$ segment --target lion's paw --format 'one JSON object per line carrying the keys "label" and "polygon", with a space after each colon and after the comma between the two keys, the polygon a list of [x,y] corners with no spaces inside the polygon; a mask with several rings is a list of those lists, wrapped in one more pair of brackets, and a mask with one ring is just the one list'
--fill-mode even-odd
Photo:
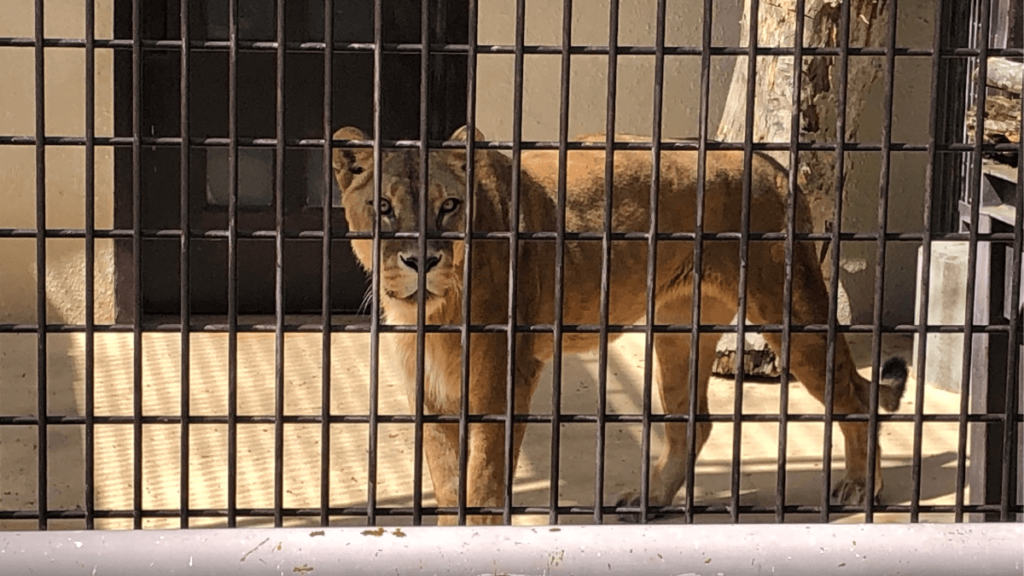
{"label": "lion's paw", "polygon": [[[620,495],[615,504],[616,507],[640,507],[640,498],[639,494],[633,491],[627,491]],[[633,524],[640,524],[641,516],[639,512],[633,513],[621,513],[617,516],[620,523]],[[649,512],[647,518],[649,522],[655,520],[665,517],[665,515],[651,512]]]}
{"label": "lion's paw", "polygon": [[[853,479],[849,478],[844,478],[836,483],[831,492],[830,499],[831,503],[835,505],[844,505],[861,506],[865,505],[868,493],[866,479],[862,478]],[[876,490],[874,501],[877,505],[879,501],[878,494],[878,490]]]}

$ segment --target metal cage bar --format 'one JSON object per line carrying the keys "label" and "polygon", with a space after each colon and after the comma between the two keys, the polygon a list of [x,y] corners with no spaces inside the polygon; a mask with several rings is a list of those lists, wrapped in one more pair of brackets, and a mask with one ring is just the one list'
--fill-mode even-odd
{"label": "metal cage bar", "polygon": [[836,110],[836,166],[835,195],[832,220],[832,236],[829,241],[831,262],[825,372],[823,450],[822,463],[821,514],[820,521],[828,523],[831,516],[832,450],[834,421],[835,366],[838,326],[838,305],[841,238],[845,173],[847,105],[850,52],[850,29],[851,7],[849,2],[843,2],[840,7],[840,19],[838,39],[840,49],[838,58],[839,76]]}
{"label": "metal cage bar", "polygon": [[[336,53],[370,53],[376,50],[376,42],[335,42],[333,48]],[[199,52],[227,52],[231,42],[222,40],[189,41],[192,50]],[[288,52],[305,52],[322,53],[326,47],[324,41],[287,42],[285,47]],[[431,53],[444,54],[469,54],[469,44],[447,43],[432,43],[429,47]],[[380,42],[383,53],[421,53],[421,43],[408,43]],[[560,56],[564,51],[561,45],[528,44],[523,46],[524,54]],[[145,40],[141,47],[154,51],[180,51],[182,40]],[[246,52],[275,51],[279,42],[242,40],[238,44],[239,50]],[[44,38],[43,45],[47,48],[85,48],[85,40],[72,38]],[[571,47],[571,55],[608,55],[609,46],[578,44]],[[102,49],[131,50],[131,39],[96,39],[95,46]],[[515,54],[515,45],[477,44],[476,51],[483,54]],[[703,48],[696,46],[673,46],[665,46],[666,56],[700,56]],[[35,37],[0,37],[0,47],[35,47]],[[714,46],[708,53],[717,56],[747,56],[750,52],[746,47]],[[981,53],[978,48],[950,48],[942,51],[940,55],[945,58],[976,57]],[[654,55],[655,46],[621,45],[617,49],[620,55]],[[835,47],[804,47],[804,56],[841,56],[841,50]],[[862,46],[850,48],[849,54],[855,56],[886,56],[886,48]],[[756,50],[757,56],[792,56],[795,49],[786,47],[763,47]],[[934,52],[928,48],[896,47],[896,56],[932,56]],[[991,48],[988,55],[1011,58],[1024,56],[1024,48]]]}
{"label": "metal cage bar", "polygon": [[[370,407],[368,439],[367,499],[366,512],[368,526],[375,526],[378,512],[377,505],[377,490],[379,402],[379,342],[381,307],[381,296],[379,267],[381,260],[381,214],[378,208],[381,204],[382,192],[382,175],[380,170],[374,170],[373,179],[373,199],[374,205],[372,259],[373,269],[371,278]],[[382,95],[383,33],[383,0],[374,0],[374,43],[373,94],[375,103],[381,102]],[[373,166],[382,166],[383,151],[381,142],[382,132],[381,109],[377,104],[373,111]]]}
{"label": "metal cage bar", "polygon": [[711,57],[709,49],[712,43],[713,0],[705,0],[703,4],[699,115],[698,120],[697,179],[695,199],[693,290],[692,288],[689,372],[688,381],[691,393],[688,399],[687,414],[687,455],[684,504],[685,508],[685,522],[691,525],[694,521],[695,496],[696,428],[699,407],[698,395],[691,392],[699,386],[699,355],[701,304],[701,288],[703,276],[704,220],[706,191],[709,101],[711,78]]}
{"label": "metal cage bar", "polygon": [[607,426],[607,402],[609,322],[609,306],[612,222],[613,216],[613,183],[615,151],[614,147],[616,118],[618,57],[617,51],[620,15],[620,0],[609,0],[609,49],[607,75],[605,159],[604,174],[604,204],[602,238],[601,292],[599,306],[598,385],[597,427],[595,440],[596,452],[594,502],[594,522],[601,525],[604,520],[603,508],[604,504]]}
{"label": "metal cage bar", "polygon": [[[1021,256],[1024,250],[1024,138],[1018,143],[1022,149],[1018,154],[1017,190],[1014,229],[1015,240],[1013,250],[1011,277],[1010,282],[1008,336],[1006,409],[1003,422],[1003,463],[1001,483],[1000,510],[1000,519],[1004,522],[1013,521],[1011,510],[1015,499],[1014,484],[1020,481],[1019,476],[1015,476],[1017,459],[1015,455],[1021,442],[1013,419],[1019,412],[1019,395],[1021,361],[1020,352],[1024,338],[1021,338],[1022,312],[1021,308],[1022,276],[1024,269]],[[1024,126],[1024,97],[1022,99],[1022,126]],[[1021,515],[1018,511],[1016,519],[1020,520]]]}
{"label": "metal cage bar", "polygon": [[881,326],[883,319],[885,276],[887,247],[885,236],[888,226],[891,158],[890,144],[892,136],[895,72],[896,62],[893,52],[896,45],[897,35],[898,0],[890,0],[888,7],[888,18],[886,36],[887,53],[885,68],[885,89],[883,109],[882,141],[883,145],[879,187],[879,201],[877,217],[878,241],[876,252],[876,262],[874,294],[872,345],[872,367],[868,409],[869,416],[867,456],[866,493],[873,496],[865,499],[865,521],[869,523],[875,521],[873,508],[876,483],[876,467],[874,463],[879,454],[878,443],[878,421],[882,339]]}
{"label": "metal cage bar", "polygon": [[[929,110],[929,140],[928,165],[924,195],[924,211],[922,219],[922,228],[924,235],[922,242],[920,301],[919,312],[921,323],[917,336],[920,342],[916,362],[918,382],[925,382],[928,341],[926,327],[928,323],[930,297],[932,244],[931,234],[932,224],[932,200],[935,196],[936,182],[938,175],[938,155],[936,150],[938,125],[939,93],[941,82],[941,59],[935,56],[931,57],[931,80]],[[913,445],[911,480],[912,485],[910,522],[915,523],[920,520],[920,503],[922,476],[921,472],[923,443],[923,427],[925,386],[918,386],[915,392],[915,399]],[[945,9],[945,0],[937,0],[936,5],[933,42],[933,49],[937,54],[943,43],[943,16]]]}
{"label": "metal cage bar", "polygon": [[180,365],[181,375],[179,444],[181,453],[179,459],[180,473],[180,528],[189,528],[190,518],[190,484],[191,376],[191,255],[192,248],[189,188],[191,170],[190,123],[190,97],[191,49],[189,40],[191,36],[189,2],[183,2],[180,11],[180,24],[182,38],[180,58],[181,71],[180,78],[180,136],[179,169],[180,173],[179,192],[180,196],[179,219],[181,228],[179,265],[180,283],[179,291],[180,299],[181,334],[180,339],[181,352]]}
{"label": "metal cage bar", "polygon": [[95,529],[94,514],[95,508],[95,424],[93,419],[95,414],[95,340],[94,336],[95,312],[95,218],[96,214],[95,163],[95,74],[95,4],[90,2],[85,5],[85,29],[86,39],[85,62],[85,162],[85,311],[85,331],[85,458],[84,496],[86,513],[85,524],[86,529]]}
{"label": "metal cage bar", "polygon": [[[274,492],[274,527],[284,526],[284,472],[285,362],[285,284],[284,275],[285,183],[284,167],[285,155],[284,139],[285,135],[286,105],[285,99],[286,59],[284,44],[286,37],[285,0],[277,0],[275,19],[275,32],[278,44],[276,53],[275,86],[275,166],[274,181],[275,263],[275,316],[274,335],[275,339],[274,380],[275,395]],[[321,523],[325,517],[323,496],[321,502]],[[320,424],[326,429],[329,437],[330,426],[328,420]],[[331,206],[328,193],[324,198],[324,206]],[[329,417],[331,411],[322,409],[322,417]],[[326,478],[321,464],[321,483]],[[326,239],[333,236],[325,232]],[[325,34],[325,39],[331,38]]]}
{"label": "metal cage bar", "polygon": [[[181,136],[147,136],[140,139],[142,145],[156,147],[180,147]],[[43,140],[47,146],[86,146],[85,137],[60,135],[56,136],[46,136]],[[277,145],[276,137],[237,137],[237,145],[255,148],[271,148]],[[36,146],[37,138],[32,135],[0,135],[0,145],[11,146]],[[131,147],[132,137],[116,136],[98,136],[93,139],[96,146],[107,147]],[[286,147],[296,149],[313,148],[322,149],[325,141],[321,138],[290,138],[285,140]],[[221,148],[229,146],[229,139],[221,137],[193,137],[189,141],[193,147]],[[696,150],[699,144],[696,140],[663,141],[658,145],[664,150]],[[877,152],[882,150],[881,143],[849,141],[843,144],[847,151]],[[633,141],[616,141],[613,146],[617,150],[651,150],[654,142],[637,140]],[[389,149],[417,148],[421,145],[417,139],[382,139],[382,145]],[[558,141],[536,141],[522,140],[520,144],[523,150],[558,150]],[[752,142],[751,150],[764,152],[773,151],[788,152],[790,144],[775,142]],[[892,142],[889,149],[895,152],[928,152],[928,145],[903,142]],[[482,140],[477,142],[477,148],[492,150],[511,150],[514,142],[501,140]],[[836,151],[836,145],[822,142],[802,142],[797,144],[800,151]],[[710,141],[706,143],[708,150],[745,150],[742,142]],[[980,149],[986,152],[1013,152],[1017,150],[1014,143],[983,143]],[[566,143],[567,150],[579,150],[604,149],[604,144],[600,142],[570,141]],[[974,144],[951,143],[938,145],[937,149],[946,152],[973,152],[976,148]],[[372,148],[372,140],[333,140],[334,144],[354,148]],[[446,149],[459,148],[458,143],[439,140],[429,140],[430,148]]]}
{"label": "metal cage bar", "polygon": [[466,167],[465,240],[463,244],[463,278],[462,323],[460,327],[461,351],[460,363],[461,367],[459,419],[459,467],[457,513],[458,524],[463,525],[467,522],[468,507],[467,502],[468,494],[469,430],[471,370],[470,353],[472,340],[470,327],[472,319],[471,274],[473,264],[472,238],[476,185],[476,112],[477,22],[479,6],[477,0],[468,0],[468,49],[466,92],[467,96],[465,134]]}
{"label": "metal cage bar", "polygon": [[550,485],[549,494],[549,524],[558,524],[559,476],[561,426],[557,419],[561,412],[561,388],[563,355],[562,344],[564,309],[564,270],[567,194],[568,133],[570,100],[571,58],[573,0],[563,0],[561,33],[562,49],[560,64],[559,133],[555,239],[553,345],[551,407],[553,418],[551,429]]}
{"label": "metal cage bar", "polygon": [[955,516],[955,522],[962,522],[966,480],[966,460],[968,427],[966,417],[969,412],[972,352],[974,347],[973,312],[974,306],[978,260],[978,225],[980,218],[980,209],[982,166],[982,151],[977,147],[984,139],[984,116],[986,97],[986,78],[987,74],[991,0],[980,0],[980,34],[976,41],[979,45],[978,71],[976,101],[978,110],[976,120],[978,125],[974,137],[976,147],[973,153],[967,185],[967,192],[970,204],[968,257],[966,287],[963,357],[961,384],[960,418],[958,434]]}
{"label": "metal cage bar", "polygon": [[794,27],[793,101],[790,123],[790,143],[786,219],[787,223],[784,260],[784,279],[782,313],[782,344],[779,352],[780,364],[780,383],[778,461],[776,483],[776,522],[781,523],[785,522],[786,488],[786,469],[788,446],[789,377],[791,354],[791,343],[794,240],[796,229],[797,195],[800,191],[797,180],[800,165],[799,152],[797,148],[801,124],[801,85],[803,77],[803,54],[806,1],[797,0],[795,7],[797,16]]}
{"label": "metal cage bar", "polygon": [[[47,356],[48,343],[46,322],[47,314],[47,303],[45,295],[46,243],[44,231],[46,227],[46,150],[42,140],[46,133],[45,114],[45,78],[44,49],[41,41],[44,36],[44,0],[36,0],[34,5],[35,45],[34,56],[35,120],[36,142],[35,149],[36,171],[35,209],[36,225],[36,267],[37,365],[37,413],[41,420],[48,416],[47,371]],[[42,421],[37,425],[38,457],[37,495],[39,530],[47,530],[48,486],[48,471],[46,449],[48,436],[46,422]]]}
{"label": "metal cage bar", "polygon": [[[429,180],[429,149],[427,145],[429,124],[428,120],[429,108],[429,70],[430,62],[429,49],[425,48],[421,53],[420,61],[419,156],[419,194],[418,209],[419,234],[417,246],[418,259],[417,276],[417,313],[415,387],[415,396],[414,407],[416,419],[414,434],[413,503],[413,524],[418,525],[422,524],[423,472],[423,424],[425,393],[424,384],[426,337],[423,328],[426,323],[426,303],[427,219]],[[425,47],[430,44],[430,29],[429,24],[430,4],[428,0],[423,0],[420,5],[421,15],[421,44]]]}
{"label": "metal cage bar", "polygon": [[661,174],[661,149],[663,113],[665,21],[666,17],[666,0],[659,0],[657,7],[655,38],[654,88],[652,121],[651,180],[649,192],[649,222],[647,252],[645,329],[644,348],[644,369],[642,395],[642,418],[640,493],[640,523],[647,523],[649,519],[650,488],[651,419],[653,407],[653,368],[655,336],[653,330],[656,311],[655,301],[657,274],[657,239]]}
{"label": "metal cage bar", "polygon": [[141,46],[142,18],[140,0],[132,0],[131,6],[132,14],[132,121],[131,176],[132,198],[132,260],[134,265],[132,285],[133,289],[133,319],[132,324],[133,348],[133,527],[140,530],[143,526],[143,441],[144,427],[142,422],[143,410],[143,311],[142,240],[141,235],[142,215],[141,150],[142,116],[141,104],[142,96],[142,50]]}
{"label": "metal cage bar", "polygon": [[740,520],[740,498],[742,427],[744,368],[746,322],[747,318],[748,264],[751,207],[752,203],[752,171],[757,67],[757,48],[759,44],[758,27],[760,0],[750,0],[747,65],[747,81],[745,99],[744,145],[739,247],[738,299],[736,319],[736,359],[734,389],[730,494],[731,521],[737,524]]}
{"label": "metal cage bar", "polygon": [[506,341],[507,358],[504,432],[505,436],[503,445],[504,483],[502,521],[504,525],[512,525],[514,465],[514,430],[517,334],[516,325],[518,317],[517,306],[517,287],[520,222],[521,172],[522,151],[518,144],[522,141],[524,53],[522,49],[525,39],[525,21],[526,5],[525,0],[517,0],[515,38],[517,48],[514,58],[513,114],[512,129],[513,147],[512,151],[511,200],[509,220],[510,225],[508,285],[508,303]]}
{"label": "metal cage bar", "polygon": [[[331,183],[333,178],[332,161],[332,147],[333,129],[332,125],[333,77],[333,49],[324,49],[323,113],[322,128],[324,137],[322,182],[323,186],[322,213],[323,240],[322,251],[322,345],[321,386],[321,409],[324,419],[321,425],[320,497],[320,526],[328,526],[330,522],[329,512],[330,504],[330,481],[331,475],[330,460],[331,432],[328,420],[331,412],[332,320],[332,296],[331,291],[332,269],[332,216],[333,196]],[[324,41],[327,46],[333,46],[334,24],[334,0],[324,0]],[[279,12],[278,18],[284,18]]]}

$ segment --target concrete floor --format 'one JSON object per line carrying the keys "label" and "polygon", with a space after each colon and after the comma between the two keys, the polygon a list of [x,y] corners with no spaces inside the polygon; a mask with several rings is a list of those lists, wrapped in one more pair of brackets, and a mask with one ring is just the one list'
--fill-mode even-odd
{"label": "concrete floor", "polygon": [[[103,425],[95,429],[95,506],[99,509],[131,509],[133,493],[133,434],[131,425]],[[0,510],[33,509],[37,506],[37,429],[31,426],[0,426]],[[145,509],[176,509],[180,500],[180,425],[146,425],[143,434],[143,500]],[[224,425],[193,424],[190,430],[189,499],[192,508],[226,508],[227,429]],[[95,414],[132,416],[132,334],[96,334],[95,339]],[[180,336],[172,333],[146,333],[143,338],[143,414],[179,415],[180,385]],[[84,508],[84,426],[50,426],[47,446],[49,508]],[[284,506],[320,507],[320,426],[297,424],[284,427]],[[331,506],[364,506],[366,497],[368,427],[362,424],[339,424],[331,426]],[[273,507],[274,425],[238,425],[238,507]],[[274,414],[274,334],[241,334],[238,339],[238,412],[243,415]],[[36,336],[0,334],[0,415],[36,414]],[[369,338],[366,334],[333,335],[332,414],[368,414]],[[192,336],[191,415],[224,415],[227,407],[227,335],[197,334]],[[746,422],[742,428],[741,504],[772,505],[775,499],[778,424]],[[320,414],[321,335],[302,333],[285,336],[285,411],[289,414]],[[49,335],[48,398],[50,415],[84,413],[84,334]],[[793,423],[788,432],[787,503],[815,505],[821,502],[822,424]],[[379,427],[379,504],[389,506],[412,505],[412,425],[384,424]],[[593,505],[595,424],[562,424],[560,503]],[[923,436],[922,503],[952,504],[955,484],[957,423],[926,423]],[[643,335],[627,335],[610,346],[608,406],[611,413],[640,413],[643,370]],[[546,505],[549,499],[550,425],[536,424],[529,427],[514,484],[515,505]],[[719,423],[697,463],[695,494],[699,504],[728,502],[733,426]],[[612,424],[607,426],[606,504],[613,504],[616,493],[639,482],[641,429],[639,424]],[[912,423],[889,423],[881,429],[885,474],[884,504],[910,501]],[[597,354],[566,356],[563,374],[563,413],[592,413],[596,410]],[[385,358],[380,371],[380,413],[410,414],[402,384]],[[752,382],[744,385],[745,413],[778,413],[780,387],[774,382]],[[961,396],[929,387],[926,391],[926,413],[957,413]],[[733,382],[717,379],[711,383],[711,412],[732,414]],[[821,413],[823,408],[795,383],[790,390],[790,413]],[[550,413],[550,368],[530,409],[536,413]],[[887,336],[883,354],[910,357],[910,339]],[[869,375],[869,337],[851,341],[858,364]],[[35,529],[35,520],[0,520],[0,529]],[[842,444],[837,427],[834,437],[834,476],[841,473]],[[146,528],[177,528],[177,519],[146,519]],[[911,379],[901,413],[914,412],[915,382]],[[130,528],[129,519],[97,520],[100,528]],[[83,520],[54,520],[52,528],[82,528]],[[652,454],[659,452],[663,431],[656,425],[652,433]],[[516,517],[516,524],[547,523],[547,516]],[[223,519],[195,519],[191,526],[223,526]],[[876,521],[905,522],[906,514],[880,514]],[[774,516],[743,515],[743,522],[773,522]],[[424,480],[425,505],[433,505],[429,476]],[[565,523],[588,523],[590,516],[563,516]],[[699,517],[701,522],[726,522],[728,516]],[[816,521],[816,516],[789,515],[789,521]],[[362,524],[359,518],[336,518],[336,524]],[[314,524],[317,519],[290,519],[288,525]],[[923,516],[928,521],[949,521],[948,515]],[[860,515],[848,515],[835,521],[860,522]],[[386,524],[408,524],[408,519],[383,519]],[[245,520],[244,525],[266,525],[269,520]]]}

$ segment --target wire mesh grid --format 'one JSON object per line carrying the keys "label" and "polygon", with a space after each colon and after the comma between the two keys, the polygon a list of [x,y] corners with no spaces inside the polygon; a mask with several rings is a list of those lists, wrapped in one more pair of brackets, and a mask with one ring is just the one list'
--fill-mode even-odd
{"label": "wire mesh grid", "polygon": [[[226,3],[224,39],[194,23],[214,9],[199,1],[84,3],[84,40],[46,34],[47,1],[34,0],[33,35],[0,37],[0,50],[33,49],[34,134],[0,134],[0,146],[13,150],[31,147],[35,154],[34,227],[0,226],[0,244],[34,240],[35,322],[4,314],[0,337],[35,337],[35,408],[0,414],[0,430],[34,432],[35,496],[0,508],[0,521],[33,521],[43,530],[62,520],[82,520],[89,530],[110,519],[128,519],[137,530],[158,519],[176,519],[183,529],[208,519],[232,527],[255,522],[367,523],[411,522],[418,525],[434,515],[463,523],[480,515],[508,524],[521,515],[541,516],[550,524],[580,519],[602,524],[621,514],[645,523],[666,515],[671,521],[742,520],[763,514],[780,523],[797,514],[828,521],[845,514],[903,513],[915,523],[924,514],[981,514],[1006,521],[1021,513],[1018,492],[1021,254],[1023,205],[1018,164],[1014,220],[1000,229],[983,229],[983,154],[1021,154],[1021,143],[985,139],[986,72],[990,57],[1022,58],[1023,49],[988,46],[994,0],[978,0],[971,45],[951,44],[949,1],[936,1],[931,48],[898,45],[899,3],[884,2],[884,39],[876,46],[851,46],[852,2],[842,2],[833,46],[761,46],[758,0],[750,0],[743,46],[716,45],[712,0],[699,7],[701,45],[672,45],[666,40],[669,2],[656,1],[652,45],[620,45],[620,0],[607,1],[608,44],[582,45],[572,42],[582,3],[562,0],[559,44],[527,44],[527,1],[514,2],[514,45],[478,43],[478,28],[486,8],[475,0],[404,2],[403,8],[417,8],[416,42],[387,40],[397,2],[367,1],[365,41],[339,41],[339,0],[303,1],[306,22],[320,22],[320,38],[294,33],[285,0]],[[779,407],[769,414],[745,411],[746,376],[735,370],[731,413],[710,413],[689,393],[685,412],[656,413],[655,342],[657,335],[688,335],[688,387],[699,387],[701,337],[734,332],[740,363],[749,333],[781,334]],[[831,231],[797,231],[798,170],[785,178],[786,229],[752,231],[755,158],[774,151],[798,167],[803,152],[833,154],[836,191],[848,186],[845,162],[854,153],[875,153],[881,158],[875,230],[843,231],[844,193],[834,194]],[[429,226],[432,154],[495,151],[510,155],[508,222],[520,223],[525,151],[555,152],[553,230],[474,230],[478,162],[463,163],[469,190],[462,205],[462,231]],[[382,219],[391,174],[372,169],[373,231],[351,231],[332,209],[319,209],[320,228],[289,226],[294,179],[288,157],[320,155],[312,177],[321,207],[333,206],[335,152],[341,149],[368,152],[373,167],[384,167],[392,150],[407,151],[416,163],[416,226],[396,230]],[[867,423],[867,461],[879,458],[880,424],[902,423],[913,428],[908,503],[830,504],[833,425]],[[801,140],[804,66],[794,65],[789,142],[761,142],[755,136],[760,60],[833,58],[838,70],[834,141]],[[1006,321],[928,322],[932,253],[937,242],[967,244],[967,270],[979,270],[979,247],[1001,246],[1006,254]],[[683,242],[692,247],[692,318],[702,318],[702,279],[709,245],[726,242],[738,247],[737,324],[656,322],[657,250]],[[428,251],[435,242],[452,242],[469,271],[482,243],[507,243],[505,322],[474,323],[472,274],[462,275],[460,323],[428,322]],[[928,342],[942,334],[1006,341],[1005,364],[978,367],[972,346],[963,346],[960,379],[966,389],[982,368],[1004,372],[1003,410],[974,410],[969,393],[958,394],[954,413],[927,413],[924,408]],[[48,87],[47,57],[63,49],[84,49],[84,136],[53,135],[45,114],[61,96]],[[513,58],[511,140],[486,140],[476,135],[480,56],[501,54]],[[928,134],[923,144],[893,140],[898,61],[917,57],[931,61]],[[883,115],[879,142],[848,142],[848,66],[857,58],[882,60]],[[828,320],[822,324],[793,322],[794,249],[810,241],[824,243],[830,257]],[[605,135],[586,142],[570,138],[573,64],[583,57],[607,59]],[[750,248],[762,242],[783,246],[783,314],[776,323],[747,324],[749,267]],[[730,57],[747,72],[742,142],[722,142],[711,137],[712,61]],[[918,336],[913,412],[879,414],[884,334]],[[793,334],[826,336],[824,412],[792,413],[789,386]],[[668,230],[659,225],[664,155],[678,150],[696,153],[696,220],[691,230]],[[381,312],[386,293],[378,269],[386,242],[415,241],[415,324],[388,323]],[[679,140],[665,137],[666,58],[699,57],[697,138]],[[920,319],[913,323],[886,321],[887,251],[894,242],[921,245]],[[614,230],[616,152],[651,152],[646,231]],[[50,247],[65,240],[83,240],[84,310],[79,323],[52,322]],[[743,153],[738,231],[705,231],[709,158],[724,151]],[[870,393],[865,414],[834,413],[837,340],[870,334]],[[921,231],[893,231],[889,225],[891,172],[896,153],[928,156]],[[600,244],[600,285],[595,324],[566,322],[566,251],[571,244]],[[527,71],[536,59],[558,57],[557,140],[523,140]],[[568,229],[571,157],[580,150],[604,151],[601,229]],[[871,322],[839,322],[841,246],[875,244]],[[85,154],[83,227],[54,227],[46,203],[52,199],[53,150],[82,148]],[[679,503],[652,503],[653,428],[672,423],[686,425],[685,480]],[[613,245],[646,244],[643,322],[612,323]],[[649,138],[617,138],[621,62],[653,59]],[[547,503],[516,504],[516,422],[549,429],[549,463],[542,487]],[[517,357],[524,336],[552,338],[550,401],[541,413],[517,408]],[[957,426],[953,503],[921,503],[928,427],[943,423]],[[743,435],[762,423],[778,429],[775,490],[768,503],[744,499]],[[410,413],[387,413],[382,407],[382,336],[415,335]],[[818,501],[795,504],[787,480],[790,429],[806,423],[821,426]],[[338,258],[358,240],[372,242],[368,316],[340,318],[336,290]],[[567,412],[563,341],[576,335],[597,337],[594,411]],[[949,62],[971,62],[977,72],[971,90],[978,120],[972,138],[939,138],[948,98],[942,84]],[[475,383],[469,343],[484,334],[504,337],[500,409],[486,414],[470,410]],[[554,244],[551,321],[527,322],[518,287],[532,278],[521,266],[525,245]],[[561,436],[575,423],[593,428],[593,500],[566,504],[559,491],[568,456]],[[424,480],[431,424],[455,425],[455,502],[432,506]],[[319,245],[319,318],[292,314],[287,299],[289,245]],[[724,495],[706,500],[698,491],[698,425],[716,422],[731,428]],[[500,503],[473,502],[474,470],[471,425],[501,426]],[[610,409],[609,342],[620,333],[637,337],[639,411]],[[445,414],[426,408],[433,368],[427,337],[458,338],[458,409]],[[55,462],[47,454],[68,428],[82,429],[82,504],[53,505]],[[416,113],[407,137],[387,137],[390,57],[415,57]],[[245,312],[243,243],[272,242],[273,305],[261,320]],[[81,410],[54,410],[53,342],[63,335],[81,339]],[[616,500],[608,492],[610,428],[638,426],[635,501]],[[97,440],[131,427],[123,442],[131,506],[98,505],[99,477],[110,464],[97,454]],[[995,491],[983,502],[967,503],[969,430],[974,424],[996,439]],[[296,413],[288,403],[295,377],[286,370],[287,351],[300,337],[319,359],[318,409]],[[270,151],[272,200],[265,207],[273,227],[242,227],[252,206],[244,198],[245,152]],[[226,200],[218,207],[224,227],[197,216],[196,156],[203,155],[209,175],[213,150],[226,150]],[[465,140],[438,137],[437,76],[441,61],[458,63]],[[385,430],[412,429],[410,505],[380,495],[393,466],[382,448]],[[153,313],[144,265],[153,244],[177,245],[171,260],[153,265],[178,267],[175,313]],[[150,208],[157,151],[176,152],[177,225],[150,227]],[[215,135],[193,119],[210,95],[196,89],[209,69],[198,67],[200,54],[224,59],[225,135]],[[177,412],[154,412],[148,398],[165,393],[145,382],[154,376],[147,356],[170,348],[151,344],[160,333],[178,334],[177,367],[164,366],[179,390]],[[290,441],[316,444],[317,505],[288,506]],[[370,86],[372,136],[339,139],[338,91],[353,82]],[[125,413],[103,396],[97,340],[132,334],[114,345],[131,374]],[[196,313],[192,306],[207,276],[196,264],[210,243],[224,245],[222,313]],[[117,245],[117,320],[97,322],[97,254],[101,241]],[[253,425],[272,435],[269,500],[251,497],[246,434]],[[124,199],[110,227],[97,226],[97,153],[110,150]],[[352,464],[331,455],[343,427],[364,438],[347,456],[360,462],[363,499],[340,505],[331,485]],[[222,505],[196,504],[197,460],[214,458],[200,446],[222,435]],[[176,435],[177,485],[157,488],[147,482],[150,433]],[[97,54],[113,53],[115,131],[97,135]],[[272,134],[241,128],[243,94],[261,89],[272,94]],[[176,133],[146,133],[149,103],[158,92],[176,93]],[[963,186],[968,197],[962,230],[933,225],[935,207],[952,195],[938,187]],[[250,402],[245,395],[254,371],[244,364],[263,353],[272,354],[272,403]],[[295,54],[321,60],[319,96],[291,90],[289,68]],[[339,337],[365,338],[366,373],[339,372],[351,359],[339,355]],[[273,78],[256,87],[240,83],[249,58],[272,57]],[[269,38],[245,39],[246,12],[259,4],[268,10]],[[207,376],[197,362],[220,363],[224,401],[210,410]],[[289,121],[319,103],[319,135],[295,134]],[[939,181],[941,157],[965,157],[966,179]],[[114,35],[97,39],[97,5],[112,8]],[[440,16],[463,10],[466,28],[446,37]],[[370,59],[362,78],[341,78],[352,54]],[[962,301],[969,311],[976,305],[979,276],[967,273]],[[365,410],[338,410],[353,387],[363,387]],[[176,62],[177,75],[162,78],[149,57]],[[881,478],[867,465],[864,491],[872,495]],[[274,335],[270,347],[255,345],[248,333]],[[794,18],[794,38],[805,37],[805,18]],[[795,0],[794,11],[804,15],[810,0]],[[212,205],[209,179],[197,186]],[[24,190],[13,190],[13,203],[29,197]],[[212,361],[196,351],[217,348]]]}

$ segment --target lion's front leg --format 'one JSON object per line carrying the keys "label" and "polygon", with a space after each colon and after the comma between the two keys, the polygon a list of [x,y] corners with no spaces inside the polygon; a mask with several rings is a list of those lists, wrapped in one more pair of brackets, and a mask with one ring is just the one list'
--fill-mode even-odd
{"label": "lion's front leg", "polygon": [[[504,429],[502,424],[471,424],[468,429],[469,437],[467,472],[467,491],[466,506],[471,507],[499,507],[503,506],[504,482]],[[428,425],[424,427],[424,452],[431,475],[439,507],[458,507],[459,479],[459,425],[451,424],[438,425]],[[467,524],[502,524],[502,515],[468,515]],[[459,521],[456,515],[443,515],[438,517],[438,525],[455,525]],[[515,435],[521,441],[522,433]]]}
{"label": "lion's front leg", "polygon": [[[477,423],[468,424],[468,442],[466,476],[466,506],[499,508],[504,505],[506,457],[505,452],[505,423]],[[474,355],[471,361],[469,412],[473,415],[504,415],[506,408],[506,369],[503,338],[486,335],[482,342],[474,342]],[[454,424],[428,426],[430,431],[424,437],[425,452],[439,505],[445,507],[458,505],[459,475],[459,426]],[[516,366],[515,413],[528,413],[530,400],[535,389],[542,364],[527,354],[521,354]],[[516,424],[513,434],[511,466],[515,470],[525,431],[525,424]],[[468,515],[467,524],[502,524],[502,515]],[[457,516],[439,516],[438,523],[442,525],[457,524]],[[445,413],[458,413],[457,404],[446,408]],[[494,354],[477,353],[485,350]]]}
{"label": "lion's front leg", "polygon": [[[458,503],[458,465],[459,461],[458,448],[458,426],[454,424],[425,424],[424,429],[424,456],[426,460],[433,484],[438,506],[443,507],[455,507]],[[457,523],[457,516],[438,516],[438,525],[453,525]]]}

